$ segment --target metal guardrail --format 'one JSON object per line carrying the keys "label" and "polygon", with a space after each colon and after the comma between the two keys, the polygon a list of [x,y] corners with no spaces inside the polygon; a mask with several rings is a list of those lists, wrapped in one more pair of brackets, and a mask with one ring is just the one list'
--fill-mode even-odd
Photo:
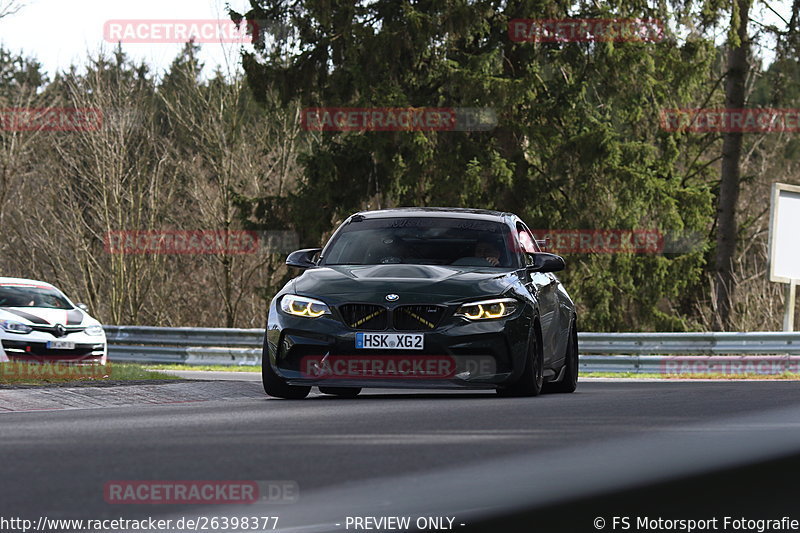
{"label": "metal guardrail", "polygon": [[782,355],[754,355],[678,356],[656,356],[642,355],[638,356],[618,355],[580,355],[580,368],[582,373],[617,373],[686,375],[709,374],[735,375],[750,374],[771,375],[787,373],[800,373],[800,356]]}
{"label": "metal guardrail", "polygon": [[758,354],[785,354],[800,355],[800,333],[770,332],[708,332],[706,333],[579,333],[579,344],[581,353],[594,354],[681,355]]}
{"label": "metal guardrail", "polygon": [[[751,333],[579,333],[580,367],[583,372],[678,373],[718,372],[723,373],[775,373],[800,371],[800,333],[755,332]],[[109,341],[109,357],[112,361],[148,363],[176,363],[192,365],[260,365],[264,329],[173,328],[138,326],[104,326]]]}
{"label": "metal guardrail", "polygon": [[109,359],[113,361],[147,363],[174,363],[194,365],[260,365],[264,333],[263,329],[189,328],[179,328],[136,326],[104,326],[108,341]]}

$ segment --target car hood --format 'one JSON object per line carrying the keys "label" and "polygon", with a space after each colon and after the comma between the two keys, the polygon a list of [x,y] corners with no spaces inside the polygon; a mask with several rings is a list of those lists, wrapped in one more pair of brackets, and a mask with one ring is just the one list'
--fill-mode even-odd
{"label": "car hood", "polygon": [[309,270],[294,280],[294,291],[300,295],[326,297],[330,300],[385,301],[386,294],[397,293],[402,303],[460,300],[485,296],[494,296],[502,294],[518,279],[515,272],[488,268],[427,265],[382,264],[378,265],[321,267]]}
{"label": "car hood", "polygon": [[30,307],[0,307],[0,319],[17,321],[29,325],[53,325],[58,324],[74,326],[82,326],[99,325],[98,321],[91,317],[80,309],[74,309],[70,310]]}

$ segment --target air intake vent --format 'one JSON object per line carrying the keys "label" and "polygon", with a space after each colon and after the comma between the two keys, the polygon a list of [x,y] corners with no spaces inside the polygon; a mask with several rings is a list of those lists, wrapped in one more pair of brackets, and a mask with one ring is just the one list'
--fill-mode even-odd
{"label": "air intake vent", "polygon": [[388,314],[386,308],[378,305],[368,304],[346,304],[339,307],[339,310],[345,322],[350,328],[362,330],[383,330],[387,328],[388,322]]}
{"label": "air intake vent", "polygon": [[393,323],[394,329],[404,331],[421,331],[430,330],[436,328],[444,313],[445,308],[434,305],[409,305],[399,307],[393,311]]}

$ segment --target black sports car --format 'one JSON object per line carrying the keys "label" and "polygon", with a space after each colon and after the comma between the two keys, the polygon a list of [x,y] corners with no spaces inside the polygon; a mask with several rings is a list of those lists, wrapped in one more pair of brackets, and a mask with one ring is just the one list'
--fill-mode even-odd
{"label": "black sports car", "polygon": [[304,398],[315,385],[324,393],[353,398],[365,387],[495,389],[503,396],[536,396],[542,391],[574,392],[578,378],[577,318],[573,303],[554,273],[566,267],[561,257],[540,251],[536,239],[524,223],[514,214],[481,210],[433,208],[406,208],[363,212],[352,215],[338,228],[324,249],[303,249],[288,255],[287,265],[308,270],[288,283],[272,300],[264,343],[262,370],[264,389],[268,395],[283,398]]}

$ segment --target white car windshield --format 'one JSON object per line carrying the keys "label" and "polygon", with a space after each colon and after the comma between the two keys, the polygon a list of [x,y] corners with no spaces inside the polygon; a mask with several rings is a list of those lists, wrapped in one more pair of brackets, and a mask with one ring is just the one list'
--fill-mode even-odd
{"label": "white car windshield", "polygon": [[56,290],[45,286],[23,285],[0,285],[0,307],[31,307],[61,309],[73,309],[73,307],[67,299]]}

